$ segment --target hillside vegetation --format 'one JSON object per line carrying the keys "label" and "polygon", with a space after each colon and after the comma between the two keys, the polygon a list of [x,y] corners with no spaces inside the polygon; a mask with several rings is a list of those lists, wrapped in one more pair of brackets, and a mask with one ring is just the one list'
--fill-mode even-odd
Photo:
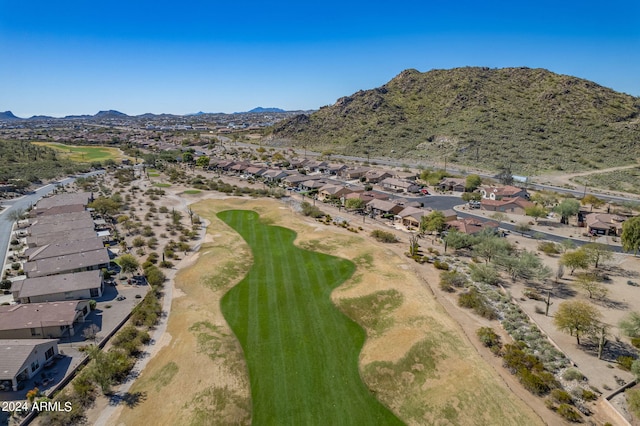
{"label": "hillside vegetation", "polygon": [[61,176],[89,170],[88,165],[75,163],[69,160],[62,159],[53,149],[47,147],[35,145],[25,141],[12,141],[0,140],[0,182],[5,182],[15,180],[20,180],[28,182],[36,182]]}
{"label": "hillside vegetation", "polygon": [[586,80],[558,74],[542,69],[516,68],[495,69],[469,67],[447,70],[435,70],[423,73],[407,69],[381,87],[356,93],[339,99],[334,105],[324,107],[309,115],[302,114],[280,122],[270,129],[267,139],[271,144],[290,144],[300,147],[349,155],[389,156],[407,159],[457,163],[491,169],[511,166],[513,172],[532,175],[551,170],[575,171],[595,169],[633,163],[638,155],[640,143],[640,99],[608,89]]}

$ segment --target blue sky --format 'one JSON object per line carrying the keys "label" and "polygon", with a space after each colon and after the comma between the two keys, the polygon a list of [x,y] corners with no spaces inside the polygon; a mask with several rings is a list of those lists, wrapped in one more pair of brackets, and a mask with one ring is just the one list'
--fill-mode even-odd
{"label": "blue sky", "polygon": [[0,0],[0,111],[11,110],[18,116],[89,114],[112,108],[131,115],[146,113],[232,112],[272,106],[287,109],[317,109],[355,91],[380,86],[408,67],[423,71],[464,66],[509,67],[513,66],[540,67],[559,73],[585,78],[618,91],[640,97],[640,1],[601,2],[518,1],[368,1],[276,2],[187,0],[180,2],[121,1],[97,2],[74,0],[57,2]]}

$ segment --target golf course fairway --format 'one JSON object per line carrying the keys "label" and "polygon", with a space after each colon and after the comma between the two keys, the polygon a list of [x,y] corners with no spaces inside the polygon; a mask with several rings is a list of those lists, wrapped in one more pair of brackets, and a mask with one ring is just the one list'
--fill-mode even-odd
{"label": "golf course fairway", "polygon": [[363,329],[337,309],[330,297],[332,290],[341,284],[353,274],[355,266],[352,262],[328,255],[301,249],[293,244],[297,234],[292,230],[263,223],[256,212],[247,210],[230,210],[218,213],[218,217],[241,235],[251,248],[254,263],[245,278],[225,294],[221,301],[222,313],[240,342],[248,365],[252,402],[252,424],[257,425],[398,425],[404,424],[374,397],[361,380],[358,364],[359,355],[366,336]]}

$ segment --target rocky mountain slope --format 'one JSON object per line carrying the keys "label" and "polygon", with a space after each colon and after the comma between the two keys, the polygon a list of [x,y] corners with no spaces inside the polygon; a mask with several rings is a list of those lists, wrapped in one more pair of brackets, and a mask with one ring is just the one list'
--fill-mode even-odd
{"label": "rocky mountain slope", "polygon": [[620,93],[583,79],[553,73],[543,69],[515,68],[494,69],[474,67],[446,70],[434,70],[423,73],[413,70],[405,70],[385,85],[338,99],[336,103],[309,114],[302,114],[275,124],[266,138],[268,143],[293,145],[351,155],[390,156],[414,160],[446,161],[492,169],[510,166],[513,172],[532,175],[551,170],[579,171],[632,163],[638,157],[640,146],[640,98]]}

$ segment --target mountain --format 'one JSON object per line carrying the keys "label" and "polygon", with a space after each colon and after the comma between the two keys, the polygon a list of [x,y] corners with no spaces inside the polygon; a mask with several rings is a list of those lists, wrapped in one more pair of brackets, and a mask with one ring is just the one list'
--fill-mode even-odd
{"label": "mountain", "polygon": [[107,111],[99,111],[96,115],[95,113],[94,118],[106,119],[107,118],[125,118],[129,117],[128,115],[114,110],[109,110]]}
{"label": "mountain", "polygon": [[7,120],[5,121],[14,120],[22,120],[22,118],[17,117],[10,111],[6,111],[4,112],[0,112],[0,120]]}
{"label": "mountain", "polygon": [[287,112],[284,110],[279,108],[271,107],[265,108],[261,107],[257,107],[249,111],[246,112],[249,113],[270,113],[283,112]]}
{"label": "mountain", "polygon": [[476,67],[467,67],[447,70],[434,70],[423,73],[410,69],[402,72],[383,86],[340,98],[335,104],[323,107],[311,114],[301,114],[275,124],[265,140],[272,144],[290,144],[320,151],[329,150],[338,154],[400,157],[416,162],[421,160],[464,164],[487,169],[510,167],[514,173],[531,175],[550,170],[578,171],[633,163],[640,154],[640,98],[620,93],[583,79],[553,73],[544,69],[514,68],[493,69]]}

